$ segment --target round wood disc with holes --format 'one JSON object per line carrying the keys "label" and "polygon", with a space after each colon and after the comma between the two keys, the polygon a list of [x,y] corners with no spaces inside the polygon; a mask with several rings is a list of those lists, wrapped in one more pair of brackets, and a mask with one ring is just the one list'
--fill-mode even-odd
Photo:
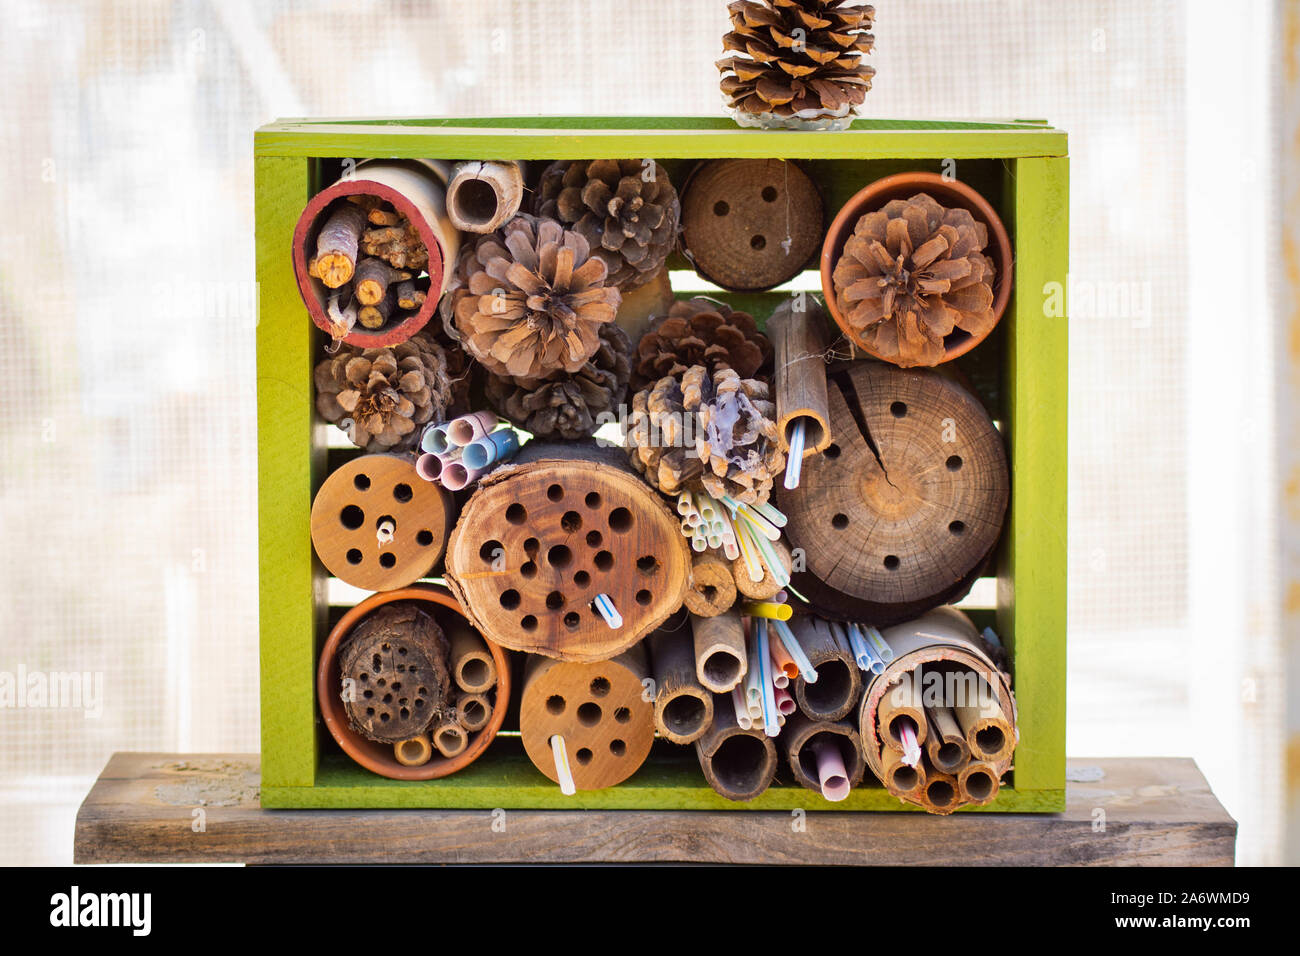
{"label": "round wood disc with holes", "polygon": [[815,184],[795,163],[774,159],[714,160],[698,168],[691,177],[682,200],[683,242],[700,274],[721,287],[736,291],[767,290],[794,277],[819,252],[823,234],[823,203]]}
{"label": "round wood disc with holes", "polygon": [[[443,554],[451,523],[451,497],[441,486],[420,479],[411,460],[394,454],[361,455],[332,472],[317,492],[311,511],[311,538],[317,554],[329,572],[350,585],[372,592],[404,587],[429,574]],[[391,527],[391,539],[383,533]]]}
{"label": "round wood disc with holes", "polygon": [[536,767],[549,779],[558,782],[550,739],[557,734],[563,738],[575,787],[579,790],[598,790],[621,783],[635,772],[647,757],[654,737],[653,700],[644,700],[644,656],[635,652],[607,661],[586,663],[564,662],[535,658],[529,661],[520,702],[520,731],[525,750]]}
{"label": "round wood disc with holes", "polygon": [[[446,580],[483,636],[508,648],[571,661],[603,661],[627,649],[664,622],[683,602],[690,561],[688,546],[664,500],[628,468],[621,456],[596,455],[593,445],[591,458],[545,459],[504,467],[485,478],[464,508],[449,541]],[[612,629],[592,603],[598,594],[608,595],[623,622]],[[581,456],[587,446],[564,446],[562,452]]]}
{"label": "round wood disc with holes", "polygon": [[805,569],[794,575],[794,586],[828,617],[881,625],[909,619],[932,607],[958,599],[969,590],[1000,538],[1009,495],[1009,473],[1001,437],[978,400],[941,373],[926,369],[901,369],[878,362],[857,362],[831,374],[827,380],[833,442],[822,454],[805,459],[800,486],[795,490],[777,489],[778,503],[789,519],[785,530],[793,546],[804,551]]}

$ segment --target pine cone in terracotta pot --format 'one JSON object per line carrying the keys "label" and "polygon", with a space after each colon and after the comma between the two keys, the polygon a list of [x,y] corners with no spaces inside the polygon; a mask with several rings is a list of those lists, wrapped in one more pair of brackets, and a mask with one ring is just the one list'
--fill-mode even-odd
{"label": "pine cone in terracotta pot", "polygon": [[493,374],[539,380],[560,371],[578,372],[600,346],[599,328],[613,321],[621,300],[618,290],[607,284],[608,269],[581,234],[551,219],[517,215],[497,232],[485,235],[463,248],[447,294],[442,301],[466,350]]}
{"label": "pine cone in terracotta pot", "polygon": [[946,209],[928,194],[919,193],[906,200],[892,200],[881,209],[861,216],[832,272],[836,303],[846,321],[878,356],[903,367],[936,365],[945,358],[945,337],[958,328],[981,337],[997,322],[993,308],[995,265],[983,251],[988,244],[988,228],[965,209]]}
{"label": "pine cone in terracotta pot", "polygon": [[347,432],[351,440],[367,452],[402,450],[414,446],[421,425],[443,417],[452,400],[454,384],[447,371],[446,352],[426,333],[420,332],[404,342],[383,348],[365,349],[344,345],[336,354],[319,363],[314,370],[317,409],[324,418]]}
{"label": "pine cone in terracotta pot", "polygon": [[873,6],[837,0],[736,0],[728,5],[732,29],[723,39],[724,49],[735,53],[718,61],[723,93],[741,125],[809,127],[846,126],[851,120],[853,108],[863,102],[876,70],[860,61],[863,54],[870,53],[875,40],[870,31],[875,13]]}
{"label": "pine cone in terracotta pot", "polygon": [[675,302],[666,315],[656,318],[638,342],[633,388],[643,388],[666,375],[679,375],[692,365],[703,365],[711,374],[723,368],[732,368],[744,379],[757,377],[771,363],[772,345],[750,314],[732,309],[724,303],[701,297]]}
{"label": "pine cone in terracotta pot", "polygon": [[631,341],[620,327],[611,323],[600,328],[601,346],[578,372],[560,374],[545,380],[509,379],[489,375],[485,392],[493,407],[513,423],[540,438],[580,439],[592,435],[600,424],[598,417],[603,413],[616,414],[617,406],[624,400],[630,371]]}
{"label": "pine cone in terracotta pot", "polygon": [[702,491],[718,499],[726,494],[746,504],[767,502],[775,479],[784,469],[785,459],[779,444],[774,407],[767,384],[753,379],[742,380],[733,369],[722,369],[712,377],[704,366],[693,366],[678,376],[666,376],[634,396],[627,438],[630,460],[652,486],[671,496],[683,490]]}
{"label": "pine cone in terracotta pot", "polygon": [[651,167],[639,159],[626,160],[562,161],[553,163],[543,172],[535,198],[535,211],[542,216],[554,218],[586,238],[594,253],[606,261],[610,272],[608,284],[631,290],[653,278],[675,245],[680,223],[680,201],[666,171],[657,162]]}

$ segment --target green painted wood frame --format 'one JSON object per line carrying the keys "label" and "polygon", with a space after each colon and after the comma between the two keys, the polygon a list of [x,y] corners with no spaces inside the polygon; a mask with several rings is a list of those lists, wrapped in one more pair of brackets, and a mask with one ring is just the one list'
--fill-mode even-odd
{"label": "green painted wood frame", "polygon": [[[1012,478],[1011,514],[997,564],[997,607],[990,617],[1012,653],[1021,735],[1011,784],[983,811],[1052,812],[1064,810],[1066,621],[1067,319],[1049,308],[1053,291],[1066,289],[1068,262],[1068,162],[1065,133],[1037,120],[970,122],[859,120],[847,131],[832,133],[741,130],[724,117],[538,118],[286,120],[263,127],[255,136],[256,261],[260,308],[257,335],[262,801],[264,807],[356,807],[910,810],[879,787],[865,785],[837,805],[796,786],[775,786],[749,805],[728,802],[706,787],[691,749],[657,743],[645,766],[618,788],[566,797],[529,764],[517,739],[502,735],[476,764],[445,780],[411,783],[384,779],[359,768],[322,739],[314,696],[314,668],[329,620],[326,574],[313,555],[308,532],[311,497],[326,473],[326,426],[315,417],[311,374],[320,341],[298,296],[290,263],[290,236],[325,161],[371,157],[525,159],[654,157],[666,161],[723,158],[773,157],[808,160],[824,185],[829,213],[875,176],[909,168],[952,172],[992,194],[1015,242],[1015,294],[1001,328],[970,356],[965,369],[1001,421],[1009,449]],[[742,299],[761,310],[773,296]]]}

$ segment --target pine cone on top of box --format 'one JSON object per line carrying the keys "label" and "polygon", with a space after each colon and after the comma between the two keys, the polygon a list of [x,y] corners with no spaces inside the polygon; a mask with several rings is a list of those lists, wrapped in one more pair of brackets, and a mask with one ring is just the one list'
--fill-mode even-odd
{"label": "pine cone on top of box", "polygon": [[627,334],[617,324],[610,323],[600,327],[601,345],[579,371],[571,374],[562,373],[545,380],[510,379],[489,375],[486,385],[486,394],[493,407],[514,424],[541,438],[579,439],[593,435],[600,423],[597,418],[603,413],[616,414],[617,406],[624,400],[629,377],[631,344]]}
{"label": "pine cone on top of box", "polygon": [[986,334],[997,320],[993,309],[995,265],[983,251],[988,244],[988,228],[965,209],[948,209],[924,192],[905,200],[892,200],[879,210],[861,216],[831,274],[837,305],[844,318],[878,356],[903,367],[936,365],[945,358],[945,338],[957,327],[978,336]]}
{"label": "pine cone on top of box", "polygon": [[666,315],[655,318],[638,343],[633,388],[643,388],[666,375],[681,375],[689,366],[702,365],[712,373],[724,368],[732,368],[744,379],[762,377],[772,358],[772,345],[750,314],[732,309],[725,303],[702,297],[696,297],[689,300],[675,302]]}
{"label": "pine cone on top of box", "polygon": [[724,49],[736,53],[717,61],[723,93],[742,125],[792,126],[813,125],[847,125],[854,107],[863,102],[876,70],[860,61],[863,54],[872,52],[874,38],[870,31],[875,11],[871,5],[832,0],[736,0],[728,5],[733,30],[724,36]]}
{"label": "pine cone on top of box", "polygon": [[622,296],[607,283],[608,269],[604,260],[594,254],[586,238],[552,219],[520,214],[500,229],[463,246],[448,291],[441,305],[466,350],[495,375],[541,380],[557,372],[577,373],[600,346],[599,328],[614,320]]}
{"label": "pine cone on top of box", "polygon": [[414,446],[420,425],[443,418],[452,401],[454,383],[447,370],[446,352],[428,333],[420,332],[400,344],[367,350],[347,345],[315,367],[316,407],[322,417],[343,429],[354,443],[369,453],[400,450]]}
{"label": "pine cone on top of box", "polygon": [[586,237],[595,255],[604,259],[609,268],[608,284],[632,290],[653,278],[675,245],[680,224],[680,201],[666,171],[657,163],[637,159],[623,160],[561,161],[553,163],[543,172],[533,204],[537,214],[554,218]]}

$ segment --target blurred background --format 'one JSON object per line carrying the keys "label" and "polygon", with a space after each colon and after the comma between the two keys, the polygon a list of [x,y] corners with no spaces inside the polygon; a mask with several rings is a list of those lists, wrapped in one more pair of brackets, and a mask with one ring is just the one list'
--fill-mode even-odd
{"label": "blurred background", "polygon": [[[0,12],[0,172],[11,223],[0,235],[0,523],[0,672],[77,671],[103,676],[91,708],[0,709],[0,863],[70,863],[76,806],[113,750],[256,752],[258,737],[252,130],[276,117],[549,114],[722,114],[715,62],[727,24],[725,0],[497,0],[410,2],[198,0],[1,0]],[[1293,409],[1300,396],[1300,318],[1290,320],[1300,276],[1298,15],[1291,3],[1134,0],[879,0],[874,84],[862,115],[919,118],[1044,118],[1071,135],[1069,754],[1076,756],[1193,755],[1240,828],[1240,864],[1300,863],[1300,720],[1285,702],[1300,695],[1297,630],[1300,533],[1300,448]]]}

